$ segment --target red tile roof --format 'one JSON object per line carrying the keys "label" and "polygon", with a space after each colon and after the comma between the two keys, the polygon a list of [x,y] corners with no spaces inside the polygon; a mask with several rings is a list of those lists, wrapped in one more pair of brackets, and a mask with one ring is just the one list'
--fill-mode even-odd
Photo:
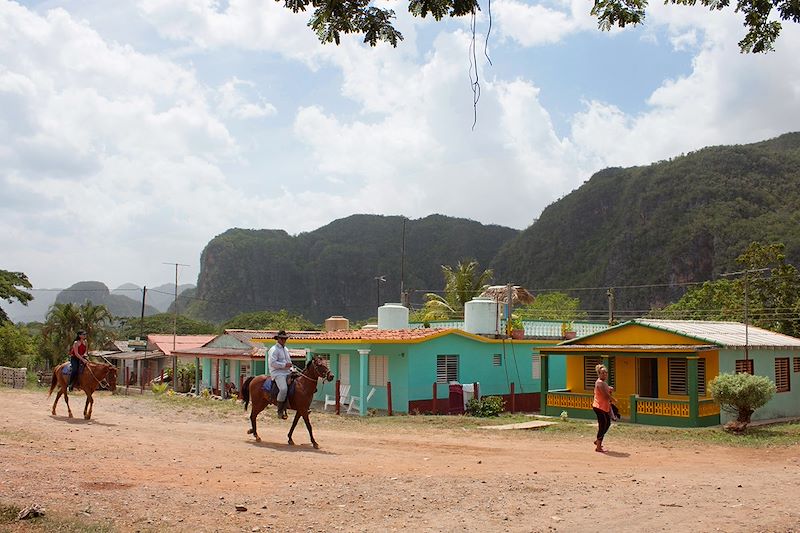
{"label": "red tile roof", "polygon": [[417,328],[413,329],[385,330],[374,329],[342,330],[322,332],[317,336],[310,339],[316,341],[346,341],[351,340],[355,341],[359,340],[372,341],[417,341],[438,336],[451,331],[457,331],[449,328]]}
{"label": "red tile roof", "polygon": [[217,335],[179,335],[175,336],[167,334],[155,334],[147,336],[148,343],[154,345],[166,355],[171,355],[173,347],[177,350],[185,350],[202,346],[214,339]]}

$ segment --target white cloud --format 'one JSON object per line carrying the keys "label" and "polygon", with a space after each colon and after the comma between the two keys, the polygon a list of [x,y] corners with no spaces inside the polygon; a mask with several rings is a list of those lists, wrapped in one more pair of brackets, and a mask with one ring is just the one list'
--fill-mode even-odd
{"label": "white cloud", "polygon": [[249,101],[242,91],[256,87],[254,83],[236,78],[225,82],[219,90],[220,96],[219,108],[224,115],[240,119],[248,119],[265,117],[277,113],[276,107],[259,96],[257,103]]}
{"label": "white cloud", "polygon": [[514,40],[523,46],[529,47],[555,43],[560,41],[569,35],[579,31],[596,30],[597,24],[596,20],[589,15],[589,5],[583,0],[576,0],[547,3],[528,3],[515,0],[497,0],[491,4],[493,22],[497,23],[500,35],[506,38]]}

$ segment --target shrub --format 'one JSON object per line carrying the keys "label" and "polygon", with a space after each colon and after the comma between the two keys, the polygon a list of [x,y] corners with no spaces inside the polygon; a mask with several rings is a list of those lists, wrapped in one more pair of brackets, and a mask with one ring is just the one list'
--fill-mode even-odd
{"label": "shrub", "polygon": [[157,395],[162,394],[167,390],[168,384],[166,383],[154,383],[151,387],[152,392]]}
{"label": "shrub", "polygon": [[505,400],[498,396],[489,396],[479,399],[472,398],[468,400],[466,408],[468,414],[479,417],[494,417],[499,415],[504,410],[505,404]]}
{"label": "shrub", "polygon": [[751,420],[751,416],[755,410],[763,406],[772,398],[776,391],[775,384],[768,378],[764,376],[756,376],[745,373],[737,374],[721,374],[711,381],[709,385],[712,398],[719,403],[722,409],[737,416],[737,420],[726,425],[727,430],[737,432],[744,432]]}

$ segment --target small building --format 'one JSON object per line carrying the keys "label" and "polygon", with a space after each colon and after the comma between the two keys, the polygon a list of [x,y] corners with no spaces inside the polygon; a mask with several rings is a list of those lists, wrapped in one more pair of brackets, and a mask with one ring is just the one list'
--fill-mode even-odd
{"label": "small building", "polygon": [[708,384],[720,373],[746,372],[767,377],[776,383],[777,393],[769,403],[755,412],[752,419],[769,419],[790,416],[800,416],[800,383],[796,377],[800,370],[800,339],[735,322],[690,321],[636,319],[602,331],[541,349],[541,376],[547,376],[550,357],[566,357],[566,387],[551,387],[546,378],[541,381],[542,414],[557,416],[565,410],[571,417],[594,418],[592,404],[594,384],[597,378],[594,366],[602,362],[609,370],[609,378],[623,418],[635,423],[685,427],[711,426],[726,422],[731,418],[711,399]]}

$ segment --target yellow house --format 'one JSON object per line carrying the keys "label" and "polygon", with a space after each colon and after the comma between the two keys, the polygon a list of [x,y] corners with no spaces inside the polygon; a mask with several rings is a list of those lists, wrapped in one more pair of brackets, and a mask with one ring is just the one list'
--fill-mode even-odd
{"label": "yellow house", "polygon": [[[632,422],[683,427],[694,427],[720,424],[729,418],[710,397],[708,383],[721,373],[747,372],[767,376],[775,382],[778,392],[770,402],[754,414],[753,419],[800,415],[800,384],[791,383],[800,371],[800,339],[735,322],[656,320],[636,319],[600,332],[561,343],[557,346],[541,349],[542,400],[541,413],[556,416],[565,411],[572,417],[593,418],[592,404],[594,384],[597,378],[594,366],[601,362],[609,368],[609,384],[615,387],[615,393],[622,416]],[[548,357],[554,355],[566,356],[566,388],[550,391],[547,381]]]}

